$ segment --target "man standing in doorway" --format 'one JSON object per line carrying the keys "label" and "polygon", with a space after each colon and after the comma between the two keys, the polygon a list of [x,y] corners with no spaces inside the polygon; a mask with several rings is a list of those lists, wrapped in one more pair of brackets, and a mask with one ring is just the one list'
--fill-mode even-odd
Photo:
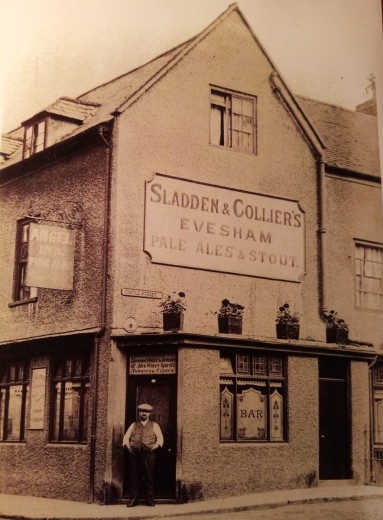
{"label": "man standing in doorway", "polygon": [[125,434],[123,440],[123,446],[126,446],[130,454],[131,465],[132,491],[133,496],[126,507],[135,507],[138,503],[138,499],[142,483],[144,483],[146,494],[146,504],[150,506],[154,506],[153,487],[153,475],[155,459],[155,450],[163,446],[164,439],[159,425],[155,422],[150,420],[150,415],[154,408],[150,404],[144,403],[138,406],[138,412],[139,420],[131,424]]}

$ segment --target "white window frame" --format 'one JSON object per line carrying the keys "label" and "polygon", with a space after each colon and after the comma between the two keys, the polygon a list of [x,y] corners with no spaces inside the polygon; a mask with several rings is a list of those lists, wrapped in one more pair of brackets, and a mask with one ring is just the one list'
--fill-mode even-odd
{"label": "white window frame", "polygon": [[[220,88],[214,86],[210,86],[210,144],[239,151],[253,154],[257,154],[257,98],[251,95]],[[237,113],[236,114],[234,105],[237,105]],[[233,138],[236,133],[237,140]],[[238,104],[242,105],[240,110]]]}
{"label": "white window frame", "polygon": [[31,125],[25,127],[24,136],[24,150],[23,155],[24,159],[25,159],[38,152],[46,148],[46,138],[47,126],[46,119],[38,122]]}
{"label": "white window frame", "polygon": [[[372,311],[383,312],[383,245],[381,244],[363,241],[359,240],[355,240],[355,302],[357,308]],[[371,290],[371,285],[375,285],[374,290]]]}

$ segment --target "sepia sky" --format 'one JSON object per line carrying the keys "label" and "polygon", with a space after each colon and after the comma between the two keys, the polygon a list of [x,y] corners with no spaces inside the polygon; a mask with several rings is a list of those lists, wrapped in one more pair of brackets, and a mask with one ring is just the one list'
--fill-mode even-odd
{"label": "sepia sky", "polygon": [[[0,26],[1,50],[0,119],[2,132],[16,128],[21,122],[47,106],[60,96],[75,97],[144,63],[201,31],[231,4],[229,0],[0,0],[1,14]],[[239,7],[266,51],[293,92],[353,109],[372,95],[366,92],[369,76],[373,73],[377,78],[379,92],[383,90],[383,52],[381,0],[238,0]]]}

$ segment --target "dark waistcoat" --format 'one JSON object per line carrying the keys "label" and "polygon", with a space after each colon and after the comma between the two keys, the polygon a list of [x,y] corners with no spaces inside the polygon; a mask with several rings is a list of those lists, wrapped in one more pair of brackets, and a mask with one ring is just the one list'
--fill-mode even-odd
{"label": "dark waistcoat", "polygon": [[131,436],[129,442],[130,446],[134,448],[140,448],[148,450],[152,448],[156,441],[156,436],[153,430],[153,422],[149,420],[145,426],[139,421],[135,422]]}

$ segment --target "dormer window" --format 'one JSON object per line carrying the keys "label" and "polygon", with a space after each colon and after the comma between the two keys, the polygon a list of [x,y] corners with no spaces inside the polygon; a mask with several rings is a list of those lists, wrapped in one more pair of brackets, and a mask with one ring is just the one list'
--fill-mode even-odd
{"label": "dormer window", "polygon": [[36,153],[42,150],[46,147],[46,120],[25,127],[24,140],[24,158],[27,158]]}

